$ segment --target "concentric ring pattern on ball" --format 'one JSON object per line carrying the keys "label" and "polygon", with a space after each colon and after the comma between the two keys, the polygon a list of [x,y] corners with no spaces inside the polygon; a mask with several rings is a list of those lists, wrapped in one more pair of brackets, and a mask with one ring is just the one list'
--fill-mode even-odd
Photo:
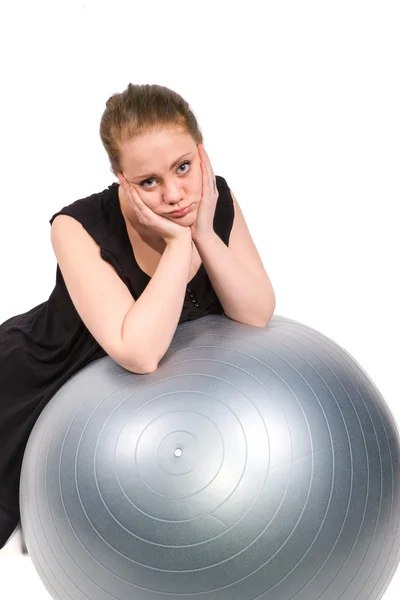
{"label": "concentric ring pattern on ball", "polygon": [[220,316],[208,316],[179,326],[167,354],[153,374],[139,375],[126,371],[107,357],[90,364],[67,382],[43,411],[32,432],[24,458],[20,496],[23,533],[32,560],[51,596],[63,600],[157,600],[182,597],[188,600],[290,600],[374,600],[381,598],[397,567],[400,547],[399,526],[400,492],[399,437],[392,415],[369,376],[345,350],[313,329],[286,318],[274,316],[266,328],[249,327]]}

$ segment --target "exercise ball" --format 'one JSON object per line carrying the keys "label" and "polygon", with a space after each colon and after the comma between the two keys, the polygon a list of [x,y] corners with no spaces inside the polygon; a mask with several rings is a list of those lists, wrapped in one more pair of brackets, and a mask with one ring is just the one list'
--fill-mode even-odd
{"label": "exercise ball", "polygon": [[32,430],[23,461],[20,492],[21,524],[28,552],[46,588],[56,600],[159,600],[168,598],[192,600],[375,600],[382,597],[398,565],[400,545],[399,525],[400,505],[399,438],[394,418],[373,382],[352,356],[322,333],[290,319],[274,315],[266,328],[248,326],[214,314],[178,326],[168,351],[154,373],[139,375],[125,370],[108,357],[97,360],[73,376],[51,399]]}

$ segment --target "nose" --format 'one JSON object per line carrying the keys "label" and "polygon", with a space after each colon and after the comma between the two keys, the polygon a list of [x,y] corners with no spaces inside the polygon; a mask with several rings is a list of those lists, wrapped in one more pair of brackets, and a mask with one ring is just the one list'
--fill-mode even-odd
{"label": "nose", "polygon": [[181,185],[176,183],[172,183],[165,186],[163,193],[163,198],[165,203],[170,205],[174,205],[179,203],[183,199],[184,195],[181,189]]}

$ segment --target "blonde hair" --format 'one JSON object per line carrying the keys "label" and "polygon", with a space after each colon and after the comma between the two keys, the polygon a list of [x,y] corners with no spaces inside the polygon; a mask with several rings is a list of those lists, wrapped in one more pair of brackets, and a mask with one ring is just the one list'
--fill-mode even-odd
{"label": "blonde hair", "polygon": [[108,155],[112,171],[116,176],[121,170],[121,143],[160,127],[175,125],[180,127],[192,137],[196,144],[203,144],[203,135],[195,117],[188,103],[177,93],[166,87],[154,84],[134,85],[130,82],[127,88],[121,93],[113,94],[108,100],[100,122],[100,136],[105,149]]}

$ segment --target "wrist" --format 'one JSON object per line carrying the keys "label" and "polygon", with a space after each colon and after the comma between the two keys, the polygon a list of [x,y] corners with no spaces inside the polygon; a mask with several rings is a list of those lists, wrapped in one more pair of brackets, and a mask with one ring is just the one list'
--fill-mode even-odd
{"label": "wrist", "polygon": [[199,233],[192,232],[192,237],[195,244],[203,244],[214,238],[216,234],[214,230],[210,230],[205,232]]}
{"label": "wrist", "polygon": [[176,236],[169,238],[165,239],[166,245],[185,244],[191,244],[193,240],[192,239],[190,228],[182,228],[183,232]]}

